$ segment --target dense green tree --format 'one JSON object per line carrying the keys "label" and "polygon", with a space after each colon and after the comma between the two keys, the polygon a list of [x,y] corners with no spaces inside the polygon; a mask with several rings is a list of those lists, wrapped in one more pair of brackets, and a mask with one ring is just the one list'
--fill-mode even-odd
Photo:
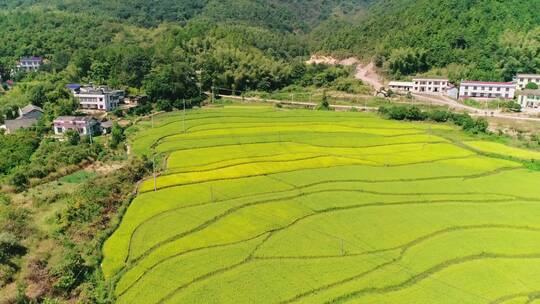
{"label": "dense green tree", "polygon": [[535,90],[539,88],[538,84],[531,82],[527,84],[525,88],[528,89]]}
{"label": "dense green tree", "polygon": [[115,122],[112,127],[111,132],[110,148],[116,149],[123,140],[125,139],[124,130],[119,124]]}
{"label": "dense green tree", "polygon": [[156,101],[160,99],[170,100],[170,101],[178,99],[195,97],[198,93],[196,79],[196,75],[193,69],[187,63],[179,63],[169,64],[158,67],[152,70],[148,76],[144,79],[144,87],[151,100]]}
{"label": "dense green tree", "polygon": [[80,134],[77,131],[73,130],[69,130],[65,133],[68,143],[74,146],[79,144],[81,140]]}

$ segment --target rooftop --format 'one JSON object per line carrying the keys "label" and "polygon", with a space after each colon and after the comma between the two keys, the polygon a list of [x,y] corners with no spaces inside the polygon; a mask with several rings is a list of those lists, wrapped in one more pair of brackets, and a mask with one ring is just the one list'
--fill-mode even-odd
{"label": "rooftop", "polygon": [[20,61],[42,61],[43,59],[42,57],[32,56],[28,57],[21,57]]}
{"label": "rooftop", "polygon": [[533,90],[527,89],[522,91],[521,90],[521,95],[536,96],[540,96],[540,89]]}
{"label": "rooftop", "polygon": [[43,109],[37,106],[30,104],[21,109],[21,114],[24,115],[31,112],[35,110],[41,112],[43,112]]}
{"label": "rooftop", "polygon": [[69,85],[74,87],[73,90],[78,90],[78,94],[117,94],[125,92],[121,90],[113,90],[106,86],[102,86],[82,85],[83,86],[79,85],[80,86],[75,88],[76,84]]}
{"label": "rooftop", "polygon": [[37,123],[37,119],[33,118],[18,118],[20,119],[10,120],[6,120],[5,123],[6,129],[12,132],[19,129],[31,127]]}
{"label": "rooftop", "polygon": [[441,76],[421,76],[417,77],[414,77],[413,80],[446,80],[447,82],[448,78],[447,77]]}
{"label": "rooftop", "polygon": [[112,128],[113,124],[114,123],[110,120],[102,122],[101,123],[101,127],[104,128]]}
{"label": "rooftop", "polygon": [[397,81],[391,81],[390,83],[389,81],[389,86],[413,86],[414,84],[413,82]]}
{"label": "rooftop", "polygon": [[518,73],[517,76],[518,77],[533,77],[540,78],[540,74],[522,74]]}
{"label": "rooftop", "polygon": [[461,82],[462,86],[464,84],[471,84],[490,85],[494,85],[509,86],[513,86],[516,84],[512,82],[494,82],[476,81],[468,81],[466,80]]}
{"label": "rooftop", "polygon": [[88,122],[96,119],[91,116],[59,116],[54,120],[55,122],[60,121],[64,122],[67,121],[71,121]]}

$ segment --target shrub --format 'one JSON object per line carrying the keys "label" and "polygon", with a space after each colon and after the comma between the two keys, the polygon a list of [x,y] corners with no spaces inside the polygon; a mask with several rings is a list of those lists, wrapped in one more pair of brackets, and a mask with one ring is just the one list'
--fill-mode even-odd
{"label": "shrub", "polygon": [[319,110],[330,110],[330,106],[326,92],[327,91],[323,91],[322,99],[320,103],[317,105],[316,109]]}
{"label": "shrub", "polygon": [[19,243],[19,239],[13,233],[9,232],[0,232],[0,264],[5,264],[14,256],[22,254],[24,251],[24,247]]}
{"label": "shrub", "polygon": [[169,112],[173,110],[173,103],[169,100],[159,99],[156,105],[156,109],[159,111],[162,111]]}
{"label": "shrub", "polygon": [[450,114],[449,112],[441,110],[433,110],[428,112],[428,118],[433,121],[438,122],[444,122],[448,121]]}
{"label": "shrub", "polygon": [[529,82],[525,87],[527,89],[533,90],[537,90],[539,88],[538,84],[537,84],[533,82]]}
{"label": "shrub", "polygon": [[77,132],[73,130],[68,130],[66,133],[67,139],[70,144],[74,146],[79,144],[81,139],[80,134]]}
{"label": "shrub", "polygon": [[125,139],[124,130],[123,128],[118,125],[119,124],[115,122],[112,127],[111,134],[110,148],[116,149],[121,142]]}
{"label": "shrub", "polygon": [[27,186],[29,181],[27,176],[22,172],[18,171],[20,172],[16,172],[11,176],[10,183],[13,187],[14,186],[17,191],[21,191],[22,190]]}

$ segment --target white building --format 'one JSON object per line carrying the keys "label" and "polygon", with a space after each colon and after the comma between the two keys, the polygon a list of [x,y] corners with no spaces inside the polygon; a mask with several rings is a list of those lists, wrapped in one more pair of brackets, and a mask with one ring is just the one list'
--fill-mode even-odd
{"label": "white building", "polygon": [[469,98],[478,99],[514,99],[515,95],[516,88],[516,84],[512,82],[493,82],[471,81],[462,81],[460,85],[459,95],[460,99],[465,99]]}
{"label": "white building", "polygon": [[525,89],[526,85],[529,83],[535,83],[540,86],[540,75],[538,74],[518,74],[516,77],[515,82],[516,82],[519,89]]}
{"label": "white building", "polygon": [[413,90],[414,84],[413,82],[392,81],[391,81],[388,85],[389,89],[399,92],[408,92]]}
{"label": "white building", "polygon": [[449,82],[447,78],[441,77],[419,77],[413,79],[413,87],[412,91],[416,93],[431,94],[444,94],[448,88]]}
{"label": "white building", "polygon": [[72,91],[73,95],[79,101],[81,109],[90,110],[111,111],[118,107],[119,103],[123,102],[124,96],[124,91],[118,90],[112,90],[107,87],[103,86],[98,87],[90,86],[82,86],[74,84],[66,85]]}
{"label": "white building", "polygon": [[98,121],[94,118],[89,116],[61,116],[56,118],[53,122],[54,129],[54,133],[57,135],[65,134],[67,131],[72,130],[77,132],[81,135],[97,134],[99,131],[99,125]]}
{"label": "white building", "polygon": [[540,89],[536,90],[523,90],[518,97],[518,102],[521,106],[523,108],[535,109],[540,110]]}
{"label": "white building", "polygon": [[43,59],[40,57],[22,57],[16,66],[16,70],[19,72],[33,72],[38,71],[41,66],[43,63]]}

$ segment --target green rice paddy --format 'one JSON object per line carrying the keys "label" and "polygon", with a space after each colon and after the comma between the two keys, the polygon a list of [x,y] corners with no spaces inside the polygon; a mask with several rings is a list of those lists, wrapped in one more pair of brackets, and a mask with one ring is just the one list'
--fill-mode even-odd
{"label": "green rice paddy", "polygon": [[149,179],[139,184],[139,193],[128,209],[119,227],[104,245],[103,273],[114,282],[117,303],[531,303],[540,297],[540,172],[528,170],[519,159],[529,160],[539,153],[471,139],[461,143],[445,138],[445,134],[460,132],[449,125],[388,121],[371,114],[281,110],[265,107],[231,107],[189,111],[184,123],[182,113],[168,113],[155,117],[153,129],[148,121],[140,123],[131,139],[132,150],[137,154],[150,156],[155,153],[165,158],[165,169],[156,180]]}

